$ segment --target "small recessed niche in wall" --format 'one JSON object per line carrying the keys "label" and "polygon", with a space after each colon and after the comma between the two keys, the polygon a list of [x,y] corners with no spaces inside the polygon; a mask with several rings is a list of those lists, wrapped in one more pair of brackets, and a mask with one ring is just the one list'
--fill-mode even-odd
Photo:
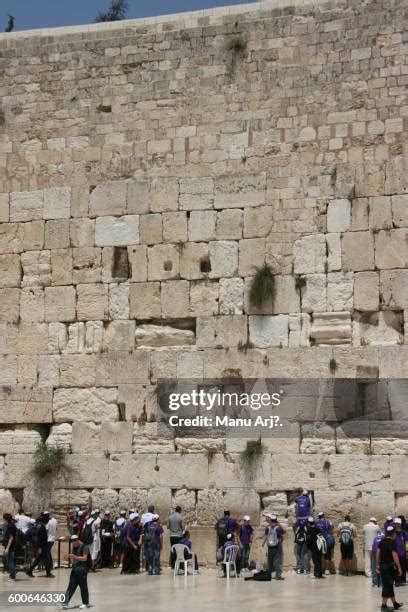
{"label": "small recessed niche in wall", "polygon": [[131,268],[129,262],[127,248],[125,247],[114,247],[113,251],[112,268],[112,277],[115,279],[126,280],[130,278]]}
{"label": "small recessed niche in wall", "polygon": [[211,270],[211,265],[209,257],[208,256],[200,259],[200,272],[203,273],[209,273]]}
{"label": "small recessed niche in wall", "polygon": [[167,260],[166,262],[165,260],[163,267],[165,272],[171,272],[173,268],[173,262],[171,260]]}

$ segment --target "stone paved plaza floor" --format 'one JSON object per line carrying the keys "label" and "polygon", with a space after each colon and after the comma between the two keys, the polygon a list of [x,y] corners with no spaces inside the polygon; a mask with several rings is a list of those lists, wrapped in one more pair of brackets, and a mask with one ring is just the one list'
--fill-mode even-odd
{"label": "stone paved plaza floor", "polygon": [[[371,581],[362,576],[349,577],[335,576],[316,581],[307,576],[286,575],[286,580],[281,582],[261,583],[232,578],[229,582],[217,577],[217,571],[203,569],[199,576],[178,576],[174,579],[169,569],[165,568],[160,577],[142,575],[138,576],[120,576],[118,570],[105,570],[89,576],[90,596],[92,608],[96,612],[134,612],[139,609],[148,612],[223,612],[227,609],[242,612],[260,612],[278,610],[286,612],[319,611],[338,612],[342,611],[365,612],[380,609],[380,590],[371,587]],[[0,576],[0,591],[65,590],[69,574],[69,570],[55,570],[56,577],[53,581],[38,577],[31,579],[18,573],[18,580],[15,584],[8,582],[6,576]],[[55,607],[5,606],[2,598],[1,610],[51,610]],[[398,600],[408,601],[408,586],[396,590]],[[79,590],[69,606],[74,608],[81,604]]]}

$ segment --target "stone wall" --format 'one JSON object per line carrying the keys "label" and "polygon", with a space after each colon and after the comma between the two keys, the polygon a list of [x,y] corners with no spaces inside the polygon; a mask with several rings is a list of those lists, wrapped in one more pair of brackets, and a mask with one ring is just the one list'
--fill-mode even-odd
{"label": "stone wall", "polygon": [[[330,430],[299,427],[285,444],[271,441],[254,478],[248,479],[240,465],[240,446],[236,440],[190,442],[159,439],[155,430],[156,384],[159,377],[408,377],[408,136],[406,0],[334,0],[328,3],[266,2],[162,18],[0,36],[0,386],[0,511],[20,504],[58,508],[87,501],[114,509],[154,502],[162,513],[179,501],[190,523],[208,531],[225,505],[235,513],[249,512],[257,524],[265,507],[290,516],[294,490],[307,485],[314,493],[315,504],[337,521],[347,509],[359,527],[370,516],[408,510],[408,452],[402,410],[395,409],[377,437],[351,436],[346,424]],[[68,469],[49,483],[37,482],[31,473],[33,453],[39,440],[66,448]],[[266,261],[275,275],[275,298],[258,310],[250,304],[248,294],[254,272]]]}

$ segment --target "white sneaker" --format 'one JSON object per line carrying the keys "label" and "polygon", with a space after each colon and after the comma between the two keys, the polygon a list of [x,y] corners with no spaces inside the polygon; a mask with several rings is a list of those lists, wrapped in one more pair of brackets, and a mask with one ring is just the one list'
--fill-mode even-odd
{"label": "white sneaker", "polygon": [[325,570],[325,574],[326,576],[329,575],[330,575],[330,574],[329,570]]}
{"label": "white sneaker", "polygon": [[90,605],[88,604],[81,604],[79,607],[79,609],[85,609],[90,608]]}
{"label": "white sneaker", "polygon": [[68,609],[68,604],[58,604],[57,607],[57,609]]}

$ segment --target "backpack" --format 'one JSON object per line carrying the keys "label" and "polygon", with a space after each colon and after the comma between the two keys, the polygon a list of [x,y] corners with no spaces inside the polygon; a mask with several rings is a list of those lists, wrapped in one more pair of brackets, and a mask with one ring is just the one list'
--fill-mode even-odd
{"label": "backpack", "polygon": [[221,539],[226,539],[226,538],[228,534],[228,526],[229,520],[227,517],[223,517],[218,521],[217,526],[217,534],[220,540]]}
{"label": "backpack", "polygon": [[330,550],[330,548],[334,547],[335,543],[335,539],[332,533],[328,532],[327,532],[323,534],[325,538],[327,546]]}
{"label": "backpack", "polygon": [[146,548],[153,548],[154,544],[154,540],[155,526],[153,522],[148,522],[144,527],[143,541]]}
{"label": "backpack", "polygon": [[352,536],[352,532],[350,528],[343,528],[340,533],[340,542],[345,545],[347,545],[351,543],[353,539]]}
{"label": "backpack", "polygon": [[308,496],[302,495],[296,499],[296,515],[299,517],[304,518],[309,516],[310,515],[311,505],[310,499]]}
{"label": "backpack", "polygon": [[279,538],[277,532],[277,527],[270,527],[268,531],[267,539],[268,543],[268,546],[273,547],[278,545],[279,543]]}
{"label": "backpack", "polygon": [[119,526],[115,522],[115,530],[114,534],[116,543],[123,546],[124,545],[125,537],[126,522],[125,522]]}
{"label": "backpack", "polygon": [[295,533],[295,543],[297,544],[306,542],[306,533],[307,529],[304,525],[300,525],[296,528]]}
{"label": "backpack", "polygon": [[81,535],[81,541],[86,545],[90,545],[92,544],[94,539],[94,535],[92,529],[93,520],[90,524],[86,523],[83,528]]}
{"label": "backpack", "polygon": [[324,535],[320,534],[318,534],[316,538],[316,544],[318,549],[322,554],[326,554],[327,552],[327,543],[325,538]]}

